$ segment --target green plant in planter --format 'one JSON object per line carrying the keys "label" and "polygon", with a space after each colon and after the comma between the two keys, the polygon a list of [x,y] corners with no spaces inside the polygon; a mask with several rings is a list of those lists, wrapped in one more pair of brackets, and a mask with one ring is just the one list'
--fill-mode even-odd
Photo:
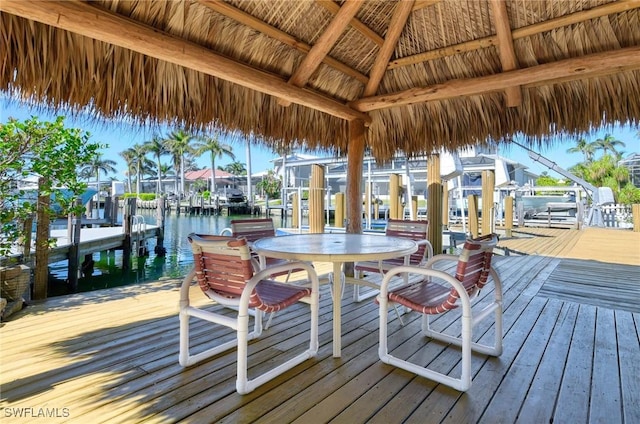
{"label": "green plant in planter", "polygon": [[[88,164],[98,156],[98,149],[106,146],[88,142],[90,134],[77,129],[65,128],[64,117],[60,116],[53,122],[40,121],[36,116],[21,122],[11,118],[6,123],[0,124],[0,169],[0,242],[0,258],[9,256],[13,246],[26,236],[25,221],[35,214],[37,206],[37,196],[51,196],[53,203],[60,207],[59,211],[49,207],[44,211],[52,216],[58,213],[65,214],[72,212],[83,213],[84,206],[74,207],[74,198],[82,193],[88,186],[79,179],[77,171],[82,165]],[[29,177],[40,177],[40,182],[36,193],[29,193],[18,188],[18,182]]]}

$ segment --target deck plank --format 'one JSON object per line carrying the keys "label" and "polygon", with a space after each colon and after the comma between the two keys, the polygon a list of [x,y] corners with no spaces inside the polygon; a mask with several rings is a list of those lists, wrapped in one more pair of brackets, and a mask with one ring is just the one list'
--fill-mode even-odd
{"label": "deck plank", "polygon": [[[550,422],[597,422],[601,415],[622,422],[640,422],[640,410],[640,314],[540,295],[539,290],[552,275],[568,279],[563,258],[547,255],[496,258],[496,266],[504,281],[505,352],[497,359],[474,354],[472,360],[473,386],[464,394],[379,362],[378,358],[377,305],[371,300],[355,303],[347,291],[343,300],[343,357],[332,358],[331,299],[328,286],[322,286],[319,355],[243,397],[235,392],[235,350],[184,369],[177,364],[178,340],[177,304],[179,280],[173,280],[55,298],[27,307],[1,326],[2,354],[0,358],[0,408],[40,407],[69,408],[70,417],[47,422],[161,422],[301,422],[420,422]],[[309,307],[298,304],[275,317],[272,327],[259,339],[250,344],[250,373],[262,369],[283,353],[304,346]],[[421,337],[418,313],[405,314],[405,327],[391,313],[389,332],[394,352],[448,370],[459,370],[459,350]],[[234,332],[195,320],[192,329],[194,348],[204,348],[215,337],[234,337]],[[460,331],[457,313],[436,317],[433,327],[455,333]],[[474,338],[484,340],[493,336],[489,320],[484,321],[474,330]],[[211,306],[194,286],[193,298],[210,309],[223,310],[220,306]],[[613,264],[606,272],[618,272],[625,267]],[[30,422],[34,420],[12,418],[10,422]],[[492,296],[490,286],[481,296]]]}

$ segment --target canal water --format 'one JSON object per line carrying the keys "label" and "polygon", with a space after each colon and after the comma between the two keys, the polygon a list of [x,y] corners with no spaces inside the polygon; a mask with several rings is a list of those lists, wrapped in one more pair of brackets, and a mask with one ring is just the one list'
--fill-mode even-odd
{"label": "canal water", "polygon": [[[188,273],[193,263],[193,258],[187,237],[192,232],[204,234],[218,234],[225,228],[229,228],[231,219],[248,218],[248,216],[194,216],[170,214],[166,216],[164,245],[166,252],[165,257],[160,257],[155,254],[156,238],[148,239],[147,248],[150,256],[140,257],[132,257],[129,271],[123,273],[122,266],[122,251],[93,253],[94,269],[92,276],[82,276],[78,283],[78,291],[83,292],[128,285],[143,284],[149,282],[167,278],[181,278]],[[49,276],[48,296],[57,296],[70,293],[67,277],[68,267],[67,261],[49,265]],[[143,215],[147,224],[156,224],[155,210],[139,210],[138,214]],[[280,216],[273,216],[274,224],[277,228],[283,227]]]}

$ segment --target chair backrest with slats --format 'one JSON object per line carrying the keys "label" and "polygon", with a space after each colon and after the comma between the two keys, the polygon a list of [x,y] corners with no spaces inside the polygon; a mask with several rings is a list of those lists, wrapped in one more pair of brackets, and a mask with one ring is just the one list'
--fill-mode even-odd
{"label": "chair backrest with slats", "polygon": [[240,237],[244,238],[249,242],[253,242],[259,239],[267,237],[272,237],[276,235],[274,224],[272,218],[262,218],[258,219],[244,219],[232,220],[230,221],[233,236],[237,238]]}
{"label": "chair backrest with slats", "polygon": [[481,289],[486,284],[491,267],[491,262],[493,254],[493,250],[497,244],[497,235],[493,234],[489,234],[475,239],[467,239],[460,255],[456,271],[456,277],[464,286],[470,294],[477,289]]}
{"label": "chair backrest with slats", "polygon": [[[207,235],[190,234],[188,238],[194,255],[194,264],[196,272],[196,279],[200,287],[207,295],[210,291],[223,298],[234,299],[241,295],[246,283],[253,275],[253,267],[251,261],[251,255],[246,240],[230,237]],[[250,306],[257,295],[253,293],[251,297]]]}
{"label": "chair backrest with slats", "polygon": [[[406,238],[416,241],[427,240],[429,226],[428,221],[424,220],[419,221],[405,220],[389,219],[386,227],[385,234],[388,236]],[[417,251],[410,256],[410,265],[418,265],[423,259],[425,255],[426,245],[424,244],[420,244]]]}
{"label": "chair backrest with slats", "polygon": [[[493,253],[493,249],[497,243],[497,237],[494,233],[474,239],[466,239],[462,252],[459,257],[455,277],[462,283],[470,297],[477,293],[487,282],[491,266],[491,260]],[[425,308],[426,313],[441,313],[456,308],[459,297],[458,293],[453,287],[448,296],[441,304]]]}

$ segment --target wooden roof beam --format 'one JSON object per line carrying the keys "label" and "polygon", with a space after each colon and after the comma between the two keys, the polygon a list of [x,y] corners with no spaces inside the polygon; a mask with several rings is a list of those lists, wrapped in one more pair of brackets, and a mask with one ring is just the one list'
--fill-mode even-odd
{"label": "wooden roof beam", "polygon": [[[347,0],[340,9],[326,29],[289,79],[289,84],[299,87],[303,87],[307,83],[311,76],[317,69],[323,60],[342,34],[363,3],[363,0]],[[283,106],[289,106],[292,102],[281,97],[278,102]]]}
{"label": "wooden roof beam", "polygon": [[[251,28],[265,35],[275,39],[303,53],[307,53],[311,50],[311,46],[253,16],[221,0],[199,0],[199,3],[225,16]],[[369,77],[330,56],[326,56],[323,60],[324,63],[343,73],[360,81],[365,85],[368,81]]]}
{"label": "wooden roof beam", "polygon": [[[527,37],[544,32],[571,25],[612,14],[619,13],[637,8],[640,8],[640,0],[620,0],[615,2],[596,7],[528,26],[516,29],[511,32],[512,39],[514,40]],[[496,36],[490,36],[470,41],[394,60],[389,63],[388,69],[392,69],[405,66],[454,55],[461,53],[498,45],[498,40]]]}
{"label": "wooden roof beam", "polygon": [[476,78],[452,80],[444,83],[426,87],[414,88],[404,91],[360,99],[349,103],[350,106],[359,111],[364,112],[394,107],[467,96],[480,95],[498,91],[502,91],[509,87],[523,86],[527,87],[589,78],[597,76],[602,76],[630,70],[640,69],[640,46],[634,46],[612,51],[592,54],[576,58],[567,59],[531,67]]}
{"label": "wooden roof beam", "polygon": [[171,63],[191,69],[273,96],[280,98],[347,120],[361,119],[370,124],[371,119],[368,115],[355,111],[342,103],[315,92],[292,86],[279,77],[238,62],[218,54],[207,48],[197,44],[162,32],[154,28],[117,14],[94,4],[82,1],[51,1],[1,0],[0,11],[16,15],[124,48]]}
{"label": "wooden roof beam", "polygon": [[[350,24],[354,29],[358,31],[362,34],[367,38],[379,46],[382,46],[384,42],[384,39],[374,31],[367,26],[358,19],[354,17],[351,21]],[[316,0],[316,2],[330,12],[336,14],[340,10],[340,6],[332,0]]]}
{"label": "wooden roof beam", "polygon": [[[491,0],[490,3],[493,14],[495,27],[498,40],[498,49],[503,71],[511,71],[519,68],[514,48],[505,0]],[[506,97],[506,105],[509,107],[516,107],[522,104],[522,91],[520,87],[517,86],[513,87],[507,87],[505,91]]]}
{"label": "wooden roof beam", "polygon": [[401,1],[396,4],[395,9],[391,18],[384,43],[379,51],[372,68],[369,81],[365,87],[362,97],[367,97],[376,93],[386,70],[389,61],[394,51],[400,36],[413,7],[414,1]]}

